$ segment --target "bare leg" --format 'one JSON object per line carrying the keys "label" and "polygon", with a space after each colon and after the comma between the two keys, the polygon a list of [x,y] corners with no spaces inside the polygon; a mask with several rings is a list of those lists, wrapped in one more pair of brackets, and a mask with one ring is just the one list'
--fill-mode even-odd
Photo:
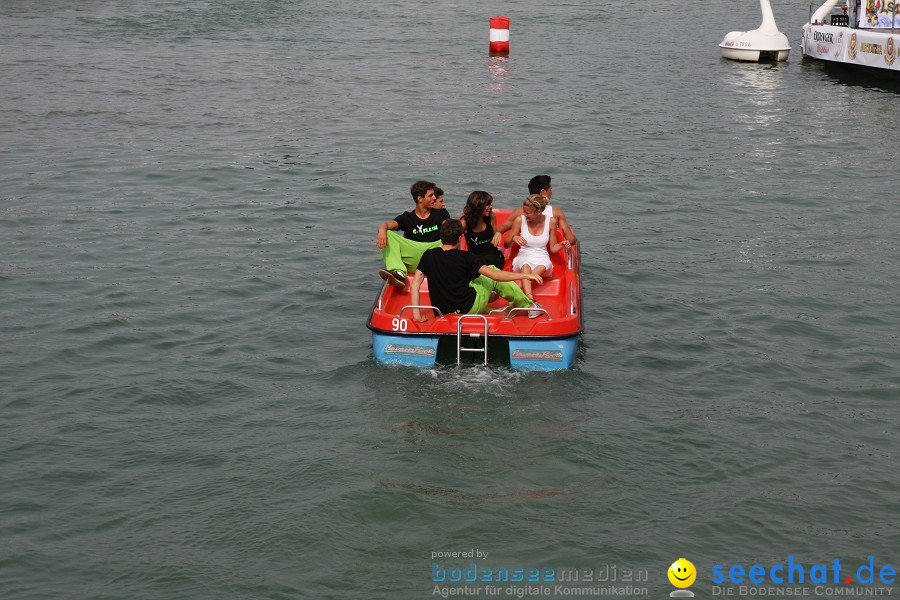
{"label": "bare leg", "polygon": [[[527,279],[522,279],[517,282],[521,286],[523,291],[528,298],[533,301],[533,298],[531,281]],[[521,272],[527,274],[532,272],[531,265],[526,264],[521,267]]]}
{"label": "bare leg", "polygon": [[[532,269],[530,265],[525,265],[521,268],[523,273],[532,273],[539,276],[543,276],[546,271],[546,267],[542,266],[539,266]],[[530,300],[534,301],[532,290],[532,282],[529,280],[522,280],[523,287],[523,291]]]}

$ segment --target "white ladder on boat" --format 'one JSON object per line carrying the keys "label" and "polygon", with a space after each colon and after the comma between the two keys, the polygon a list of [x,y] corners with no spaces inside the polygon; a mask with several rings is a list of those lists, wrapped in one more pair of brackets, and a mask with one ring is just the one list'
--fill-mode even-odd
{"label": "white ladder on boat", "polygon": [[[487,366],[488,352],[489,324],[487,319],[484,315],[478,314],[465,314],[460,316],[457,325],[457,366],[461,366],[461,352],[479,352],[483,353],[483,365]],[[475,333],[466,334],[472,337],[483,335],[483,347],[462,347],[462,340],[464,322],[468,320],[481,320],[483,324],[483,334]]]}

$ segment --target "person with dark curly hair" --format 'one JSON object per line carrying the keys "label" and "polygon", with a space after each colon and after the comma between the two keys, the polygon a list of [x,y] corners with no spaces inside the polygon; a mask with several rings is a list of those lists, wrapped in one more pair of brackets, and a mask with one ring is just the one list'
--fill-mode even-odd
{"label": "person with dark curly hair", "polygon": [[503,268],[505,258],[503,252],[500,248],[501,242],[501,235],[497,230],[497,220],[492,211],[493,197],[486,191],[473,191],[469,196],[460,221],[464,228],[464,236],[468,250],[475,255],[485,265],[492,265],[499,269]]}

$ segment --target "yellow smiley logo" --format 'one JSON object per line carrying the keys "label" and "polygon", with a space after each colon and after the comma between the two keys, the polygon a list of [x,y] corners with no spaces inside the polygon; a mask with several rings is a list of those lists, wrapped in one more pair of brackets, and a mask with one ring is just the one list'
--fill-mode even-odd
{"label": "yellow smiley logo", "polygon": [[686,588],[693,584],[696,578],[697,572],[693,564],[684,558],[680,558],[669,567],[667,572],[669,580],[673,586],[680,588]]}

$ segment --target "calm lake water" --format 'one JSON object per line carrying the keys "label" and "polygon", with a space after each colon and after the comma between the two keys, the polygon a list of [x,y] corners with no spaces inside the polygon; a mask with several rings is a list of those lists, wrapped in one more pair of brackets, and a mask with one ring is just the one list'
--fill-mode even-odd
{"label": "calm lake water", "polygon": [[[717,45],[727,31],[757,27],[761,16],[755,2],[595,4],[560,2],[418,4],[304,0],[4,2],[0,13],[0,599],[433,598],[437,568],[579,569],[638,590],[595,593],[587,597],[664,598],[673,590],[665,571],[681,556],[697,567],[696,596],[714,598],[714,566],[801,564],[841,565],[857,584],[859,565],[900,567],[900,487],[897,483],[900,409],[899,86],[802,61],[798,41],[808,4],[778,2],[774,16],[794,47],[787,64],[742,64],[721,60]],[[485,188],[503,208],[520,204],[532,175],[551,174],[555,202],[564,208],[582,244],[586,328],[575,370],[550,374],[512,372],[506,365],[420,370],[374,364],[366,318],[379,287],[376,225],[412,206],[408,185],[423,177],[445,188],[448,210],[458,215],[469,192]],[[511,55],[488,57],[488,18],[511,17]],[[561,598],[568,590],[504,590],[499,597]],[[841,596],[807,582],[811,596]],[[733,598],[756,595],[735,585]],[[647,575],[630,585],[625,572]]]}

